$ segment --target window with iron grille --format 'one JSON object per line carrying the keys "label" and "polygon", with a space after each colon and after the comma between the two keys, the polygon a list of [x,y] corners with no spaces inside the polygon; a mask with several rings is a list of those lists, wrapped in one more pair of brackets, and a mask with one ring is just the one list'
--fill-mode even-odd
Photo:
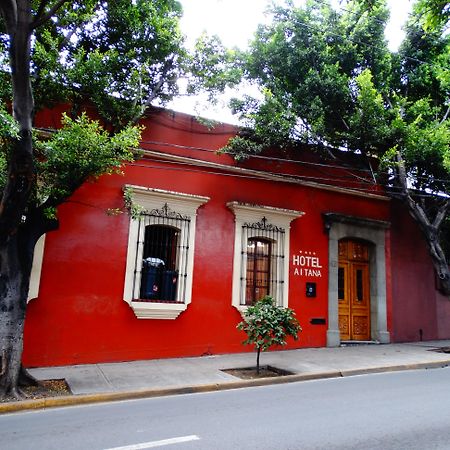
{"label": "window with iron grille", "polygon": [[235,242],[233,276],[233,286],[232,305],[242,312],[249,306],[266,295],[272,296],[279,306],[288,306],[288,287],[289,281],[288,276],[289,234],[290,222],[295,218],[301,216],[302,212],[265,206],[254,205],[237,202],[229,202],[228,207],[234,212],[236,221],[235,234]]}
{"label": "window with iron grille", "polygon": [[282,302],[284,277],[284,260],[285,256],[283,250],[285,230],[269,223],[264,216],[261,221],[256,223],[245,223],[242,227],[242,259],[241,263],[242,271],[241,284],[242,282],[240,304],[246,306],[251,305],[262,298],[267,295],[277,296],[281,304]]}
{"label": "window with iron grille", "polygon": [[138,252],[135,271],[134,301],[184,302],[186,287],[188,253],[189,251],[190,217],[182,215],[171,210],[167,203],[160,209],[153,209],[147,214],[142,215],[139,220],[139,226],[142,231],[138,233],[138,239],[143,238],[143,242],[137,242],[138,247],[142,244],[142,255]]}
{"label": "window with iron grille", "polygon": [[132,203],[140,209],[140,214],[130,219],[130,224],[124,290],[124,300],[131,306],[137,318],[150,319],[174,319],[185,310],[191,301],[195,242],[196,214],[198,208],[210,199],[199,196],[136,186],[127,186],[132,192]]}

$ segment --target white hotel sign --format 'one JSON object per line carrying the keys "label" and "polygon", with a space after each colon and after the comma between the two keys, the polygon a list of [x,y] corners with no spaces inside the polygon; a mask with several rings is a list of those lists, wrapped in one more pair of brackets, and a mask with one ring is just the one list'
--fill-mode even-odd
{"label": "white hotel sign", "polygon": [[292,256],[292,264],[294,268],[294,275],[312,277],[321,277],[322,275],[321,271],[322,267],[319,257],[317,256],[315,252],[305,251],[299,251],[299,253]]}

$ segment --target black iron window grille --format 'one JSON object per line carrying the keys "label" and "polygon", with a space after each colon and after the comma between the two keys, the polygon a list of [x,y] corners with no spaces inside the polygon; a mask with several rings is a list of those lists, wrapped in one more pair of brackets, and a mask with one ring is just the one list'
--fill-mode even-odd
{"label": "black iron window grille", "polygon": [[284,268],[284,263],[285,229],[271,224],[267,220],[264,216],[260,222],[250,223],[246,223],[242,226],[241,247],[241,275],[240,304],[246,306],[252,305],[256,301],[267,295],[274,297],[279,305],[283,305],[283,286],[285,277]]}
{"label": "black iron window grille", "polygon": [[137,248],[133,292],[135,292],[135,301],[166,302],[184,303],[187,280],[190,226],[191,220],[189,216],[184,216],[172,210],[167,203],[160,209],[154,209],[143,215],[139,219]]}

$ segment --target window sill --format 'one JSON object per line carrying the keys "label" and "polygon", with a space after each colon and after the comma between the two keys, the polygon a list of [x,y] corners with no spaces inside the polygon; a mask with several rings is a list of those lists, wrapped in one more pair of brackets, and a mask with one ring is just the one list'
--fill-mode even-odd
{"label": "window sill", "polygon": [[154,319],[173,320],[177,318],[181,313],[187,309],[187,304],[181,303],[175,303],[136,301],[132,301],[130,305],[138,319]]}
{"label": "window sill", "polygon": [[[233,305],[239,312],[244,320],[245,317],[245,314],[247,310],[251,305]],[[288,305],[277,305],[280,307],[284,308],[288,308]]]}
{"label": "window sill", "polygon": [[246,312],[249,306],[250,305],[233,305],[239,312],[243,319],[244,319],[245,312]]}

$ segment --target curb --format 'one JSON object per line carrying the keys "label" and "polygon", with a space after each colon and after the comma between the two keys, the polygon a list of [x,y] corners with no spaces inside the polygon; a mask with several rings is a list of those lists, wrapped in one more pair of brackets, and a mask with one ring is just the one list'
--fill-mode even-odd
{"label": "curb", "polygon": [[70,396],[50,397],[39,399],[4,403],[0,403],[0,414],[30,410],[34,410],[55,407],[59,407],[127,400],[159,397],[166,396],[219,391],[277,384],[289,383],[299,381],[305,381],[317,379],[341,377],[341,373],[337,371],[314,374],[296,374],[273,378],[264,378],[249,380],[242,380],[219,383],[167,388],[157,388],[132,391],[127,391],[91,394],[83,394]]}
{"label": "curb", "polygon": [[157,388],[132,391],[127,391],[67,396],[55,397],[4,403],[0,403],[0,414],[34,410],[49,408],[90,404],[167,396],[210,392],[289,383],[325,379],[347,377],[368,374],[413,370],[442,368],[450,366],[450,360],[442,361],[377,367],[339,371],[332,371],[308,374],[296,374],[277,377],[233,381],[220,383],[197,385],[169,388]]}
{"label": "curb", "polygon": [[450,360],[445,360],[443,361],[439,361],[423,363],[412,363],[400,365],[388,366],[377,367],[373,368],[359,369],[353,369],[342,371],[341,374],[342,377],[354,376],[366,374],[381,373],[394,372],[401,371],[414,370],[431,369],[448,367],[450,364]]}

